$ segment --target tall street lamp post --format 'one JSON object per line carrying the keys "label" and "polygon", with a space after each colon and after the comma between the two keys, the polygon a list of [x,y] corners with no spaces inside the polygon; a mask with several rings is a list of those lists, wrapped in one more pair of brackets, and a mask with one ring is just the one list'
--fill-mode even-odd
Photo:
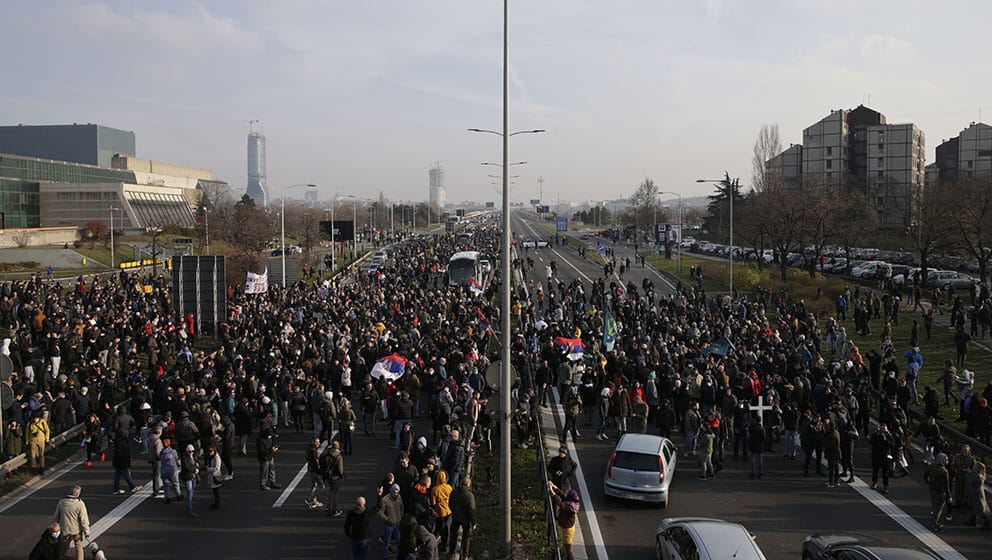
{"label": "tall street lamp post", "polygon": [[293,184],[281,188],[281,194],[280,198],[281,204],[281,210],[280,214],[281,218],[281,270],[282,274],[281,281],[281,286],[285,291],[286,285],[286,253],[285,230],[285,194],[288,189],[299,187],[316,187],[316,184]]}
{"label": "tall street lamp post", "polygon": [[468,129],[472,131],[499,135],[502,139],[502,220],[501,251],[502,255],[501,270],[501,369],[501,444],[500,499],[501,510],[500,523],[500,547],[499,554],[502,559],[512,555],[512,540],[510,511],[511,485],[511,419],[512,407],[510,391],[512,383],[511,369],[510,334],[510,300],[511,296],[510,283],[510,242],[511,238],[510,225],[509,176],[509,137],[516,134],[545,132],[539,129],[509,133],[508,104],[509,92],[508,61],[508,0],[503,1],[503,71],[502,76],[503,112],[502,132],[480,129]]}

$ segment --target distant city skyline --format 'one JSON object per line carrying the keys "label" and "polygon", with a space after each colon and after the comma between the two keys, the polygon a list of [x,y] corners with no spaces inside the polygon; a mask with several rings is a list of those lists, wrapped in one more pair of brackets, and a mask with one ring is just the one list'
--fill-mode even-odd
{"label": "distant city skyline", "polygon": [[[4,74],[12,85],[0,93],[0,124],[96,123],[135,132],[139,157],[210,169],[242,194],[246,187],[245,140],[251,119],[266,137],[268,194],[293,183],[317,183],[320,200],[340,191],[395,200],[427,200],[431,163],[443,161],[448,201],[495,199],[483,161],[500,161],[499,138],[468,133],[466,128],[500,128],[501,3],[428,2],[322,3],[302,0],[273,4],[259,0],[151,4],[106,0],[57,0],[41,3],[10,3],[0,24],[0,47],[10,54]],[[538,198],[538,177],[544,177],[544,201],[604,200],[629,196],[646,176],[665,190],[688,196],[707,196],[713,188],[693,181],[731,175],[749,183],[752,145],[762,124],[778,123],[784,147],[802,142],[801,130],[836,110],[864,104],[885,114],[892,123],[915,123],[926,136],[926,163],[934,162],[934,147],[980,118],[992,114],[992,78],[986,73],[985,24],[992,16],[992,5],[954,2],[761,1],[742,3],[632,0],[618,5],[590,0],[555,0],[536,4],[510,0],[511,129],[544,128],[547,134],[514,138],[510,158],[529,162],[514,169],[513,201]]]}

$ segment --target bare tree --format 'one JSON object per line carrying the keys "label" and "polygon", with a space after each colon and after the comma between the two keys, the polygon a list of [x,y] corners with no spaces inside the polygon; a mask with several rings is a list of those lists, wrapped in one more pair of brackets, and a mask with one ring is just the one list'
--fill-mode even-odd
{"label": "bare tree", "polygon": [[927,278],[931,256],[936,252],[946,248],[953,242],[956,231],[955,222],[950,219],[950,209],[954,204],[954,196],[947,188],[924,188],[914,199],[912,215],[907,217],[907,222],[912,224],[907,230],[907,236],[920,257],[920,277],[923,287],[927,287]]}
{"label": "bare tree", "polygon": [[752,167],[752,187],[755,191],[762,192],[768,187],[769,179],[765,162],[782,152],[778,123],[762,125],[753,148]]}
{"label": "bare tree", "polygon": [[739,209],[735,207],[735,231],[743,241],[742,245],[750,246],[756,255],[758,269],[764,268],[765,264],[763,258],[764,252],[769,246],[771,222],[770,217],[765,210],[771,193],[754,191],[752,190],[741,205]]}
{"label": "bare tree", "polygon": [[631,211],[635,216],[635,223],[644,224],[652,223],[654,212],[657,208],[658,203],[659,189],[655,183],[651,178],[645,178],[634,192],[630,199],[632,207]]}
{"label": "bare tree", "polygon": [[958,182],[956,190],[959,196],[949,200],[950,220],[955,226],[955,236],[962,250],[977,261],[981,281],[986,282],[989,274],[989,263],[992,258],[992,180],[987,176]]}
{"label": "bare tree", "polygon": [[779,189],[761,198],[762,204],[758,211],[764,212],[768,220],[768,237],[780,268],[780,276],[783,281],[787,281],[788,267],[788,255],[803,244],[803,234],[807,214],[819,210],[809,205],[802,191],[791,189]]}

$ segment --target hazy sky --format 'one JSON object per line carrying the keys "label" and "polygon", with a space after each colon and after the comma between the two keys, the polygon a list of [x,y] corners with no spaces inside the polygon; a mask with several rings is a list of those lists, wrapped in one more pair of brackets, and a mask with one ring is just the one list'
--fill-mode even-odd
{"label": "hazy sky", "polygon": [[[500,161],[499,137],[466,132],[467,127],[501,128],[501,2],[494,0],[391,0],[63,1],[25,2],[8,0],[0,18],[0,51],[5,52],[0,91],[0,124],[95,122],[136,132],[138,157],[206,167],[241,191],[245,187],[247,119],[258,119],[267,138],[269,189],[298,182],[317,182],[323,199],[338,191],[400,200],[427,199],[428,169],[435,159],[444,162],[449,201],[498,199],[481,161]],[[544,200],[592,200],[628,196],[646,175],[663,188],[689,196],[709,193],[709,187],[694,184],[695,177],[721,177],[725,169],[749,183],[751,147],[761,123],[779,123],[784,144],[801,141],[801,130],[833,110],[867,102],[894,122],[915,122],[926,133],[928,162],[936,145],[977,119],[981,105],[992,122],[992,76],[989,72],[988,22],[992,20],[992,2],[819,0],[673,1],[651,0],[511,0],[511,129],[546,128],[549,133],[514,137],[510,159],[530,162],[515,168],[514,200],[537,198],[537,177],[544,177]]]}

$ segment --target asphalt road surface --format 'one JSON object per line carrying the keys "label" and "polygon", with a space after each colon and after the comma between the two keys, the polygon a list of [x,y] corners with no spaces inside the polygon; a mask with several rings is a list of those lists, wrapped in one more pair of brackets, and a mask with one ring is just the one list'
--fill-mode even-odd
{"label": "asphalt road surface", "polygon": [[[941,559],[992,558],[992,540],[989,533],[963,526],[966,515],[958,510],[942,532],[934,536],[927,528],[929,513],[929,491],[922,481],[923,464],[913,465],[910,476],[891,481],[887,497],[866,488],[870,481],[869,446],[862,440],[855,455],[856,483],[824,488],[824,476],[803,477],[802,462],[782,459],[781,444],[765,456],[763,480],[750,479],[750,462],[734,461],[730,450],[724,468],[714,480],[698,480],[699,464],[680,455],[667,509],[608,499],[602,493],[603,476],[616,440],[596,441],[594,426],[581,426],[576,451],[590,495],[583,496],[583,509],[592,510],[605,546],[596,549],[587,523],[582,526],[587,558],[623,560],[653,559],[656,527],[663,517],[713,517],[744,524],[755,536],[768,559],[800,558],[804,538],[813,532],[865,535],[900,546],[919,547],[930,544]],[[535,269],[552,258],[557,259],[558,275],[566,282],[578,277],[585,282],[603,275],[602,267],[580,258],[574,248],[530,249],[529,254],[535,258]],[[539,226],[537,215],[519,212],[513,216],[514,233],[523,237],[549,237]],[[658,291],[669,294],[673,288],[652,269],[635,264],[623,280],[633,280],[639,287],[643,277],[652,278]],[[617,244],[595,237],[585,241],[589,260],[599,244],[614,249],[616,256],[634,259],[632,245]],[[544,266],[531,273],[546,282]],[[563,418],[557,416],[559,431]],[[572,248],[580,240],[572,238]],[[681,447],[681,436],[674,440]]]}
{"label": "asphalt road surface", "polygon": [[[212,495],[204,483],[196,489],[194,504],[200,518],[187,518],[182,503],[167,504],[161,499],[150,499],[150,467],[135,445],[133,476],[140,489],[135,495],[112,496],[113,470],[108,460],[88,468],[76,461],[59,477],[57,471],[50,471],[48,484],[16,502],[9,498],[0,503],[0,524],[4,537],[0,542],[0,558],[24,559],[52,517],[57,503],[76,483],[83,487],[82,497],[87,505],[94,537],[110,558],[141,558],[147,560],[187,558],[304,559],[327,558],[351,558],[350,543],[343,533],[344,518],[331,518],[324,510],[310,511],[302,502],[309,496],[309,485],[306,477],[288,494],[280,507],[274,507],[305,463],[305,448],[310,440],[306,434],[296,435],[288,428],[280,428],[280,450],[276,455],[277,481],[285,488],[266,492],[258,490],[259,474],[252,439],[246,456],[234,455],[235,477],[221,488],[221,510],[209,511]],[[347,513],[357,496],[364,495],[374,504],[375,488],[394,463],[396,452],[387,448],[386,424],[380,422],[377,439],[356,434],[353,455],[344,457],[346,476],[340,495],[340,508]],[[421,420],[415,427],[428,430],[427,420]],[[319,499],[327,504],[326,490]]]}

